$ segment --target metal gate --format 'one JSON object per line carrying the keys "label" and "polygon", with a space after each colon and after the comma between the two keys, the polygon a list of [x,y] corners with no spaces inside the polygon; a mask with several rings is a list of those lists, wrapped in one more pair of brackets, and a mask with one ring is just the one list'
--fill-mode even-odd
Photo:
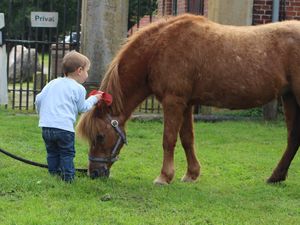
{"label": "metal gate", "polygon": [[[1,0],[0,6],[1,10],[5,14],[6,28],[6,43],[8,55],[8,87],[9,105],[12,109],[29,110],[35,110],[34,104],[36,95],[48,81],[61,75],[59,64],[65,53],[73,49],[79,50],[80,36],[81,0],[21,0],[17,1],[7,0]],[[42,24],[35,27],[32,26],[33,14],[41,11],[43,16],[46,12],[52,14],[58,13],[58,22],[56,27],[48,27]],[[40,17],[39,21],[47,21],[46,17]]]}

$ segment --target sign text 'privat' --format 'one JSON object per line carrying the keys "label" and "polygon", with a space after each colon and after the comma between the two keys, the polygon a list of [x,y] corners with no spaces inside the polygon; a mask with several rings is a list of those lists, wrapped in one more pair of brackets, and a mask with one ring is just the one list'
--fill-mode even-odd
{"label": "sign text 'privat'", "polygon": [[31,26],[34,27],[48,27],[52,28],[57,27],[58,21],[58,12],[31,12]]}

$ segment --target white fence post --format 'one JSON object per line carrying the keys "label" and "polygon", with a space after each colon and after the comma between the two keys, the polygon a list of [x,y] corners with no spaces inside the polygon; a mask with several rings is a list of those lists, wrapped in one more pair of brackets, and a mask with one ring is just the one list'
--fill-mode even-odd
{"label": "white fence post", "polygon": [[8,97],[7,78],[7,60],[6,45],[4,44],[3,35],[3,29],[5,25],[4,17],[4,13],[0,13],[0,105],[7,105],[8,103]]}

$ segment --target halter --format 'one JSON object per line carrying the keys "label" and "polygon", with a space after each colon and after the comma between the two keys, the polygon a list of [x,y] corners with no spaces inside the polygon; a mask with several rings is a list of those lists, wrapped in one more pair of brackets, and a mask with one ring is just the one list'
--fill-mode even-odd
{"label": "halter", "polygon": [[120,151],[120,146],[122,143],[127,144],[126,136],[124,132],[120,129],[118,120],[112,119],[110,115],[108,115],[108,121],[114,129],[118,135],[119,137],[112,151],[111,150],[111,155],[108,157],[94,157],[89,155],[89,161],[93,162],[102,163],[113,163],[118,160],[118,155]]}

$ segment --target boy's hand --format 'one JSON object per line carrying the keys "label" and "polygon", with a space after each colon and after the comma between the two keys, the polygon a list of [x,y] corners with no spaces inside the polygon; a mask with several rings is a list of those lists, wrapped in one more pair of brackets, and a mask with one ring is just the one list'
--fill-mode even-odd
{"label": "boy's hand", "polygon": [[94,95],[96,98],[97,96],[98,101],[102,98],[103,93]]}
{"label": "boy's hand", "polygon": [[98,101],[104,101],[104,103],[108,106],[110,106],[111,105],[113,100],[111,95],[107,93],[97,90],[94,90],[90,92],[89,95],[89,96],[93,95],[97,97]]}

